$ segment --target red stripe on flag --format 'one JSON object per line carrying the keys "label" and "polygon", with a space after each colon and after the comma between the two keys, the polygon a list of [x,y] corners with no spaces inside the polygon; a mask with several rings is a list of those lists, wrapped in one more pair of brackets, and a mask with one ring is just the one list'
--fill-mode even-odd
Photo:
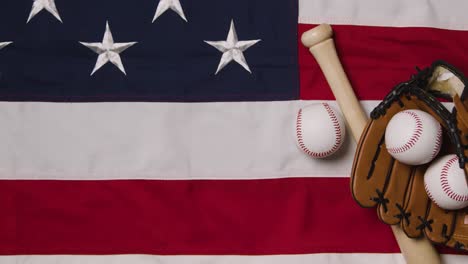
{"label": "red stripe on flag", "polygon": [[379,222],[374,210],[360,208],[352,199],[349,189],[349,179],[313,178],[295,178],[297,179],[211,181],[205,180],[181,181],[151,181],[137,180],[115,181],[0,181],[0,254],[124,254],[129,253],[164,254],[270,254],[356,252],[400,252],[389,227]]}
{"label": "red stripe on flag", "polygon": [[[340,58],[358,97],[362,100],[381,100],[397,84],[407,80],[416,72],[415,67],[423,68],[429,66],[433,61],[442,59],[460,68],[463,72],[468,73],[468,54],[465,49],[468,45],[468,31],[459,31],[429,28],[406,28],[333,25],[333,29],[335,33],[335,42]],[[307,49],[299,41],[299,52],[301,99],[335,100],[317,64]],[[314,27],[314,25],[299,24],[299,38],[306,31]]]}

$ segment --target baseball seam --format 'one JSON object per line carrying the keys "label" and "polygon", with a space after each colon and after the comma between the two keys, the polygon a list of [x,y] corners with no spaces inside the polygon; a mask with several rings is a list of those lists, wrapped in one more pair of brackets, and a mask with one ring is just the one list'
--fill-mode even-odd
{"label": "baseball seam", "polygon": [[433,196],[428,187],[426,183],[424,183],[424,187],[427,194],[430,199],[433,202],[438,206],[441,207],[436,201]]}
{"label": "baseball seam", "polygon": [[330,118],[333,124],[335,133],[335,142],[333,146],[330,150],[322,152],[315,152],[308,149],[303,140],[302,123],[302,109],[300,109],[297,116],[296,127],[296,134],[298,142],[299,147],[306,153],[311,156],[317,158],[322,158],[330,155],[336,151],[339,147],[342,139],[342,131],[341,131],[338,119],[331,108],[327,103],[322,103]]}
{"label": "baseball seam", "polygon": [[423,128],[422,121],[419,116],[415,113],[411,111],[405,110],[407,111],[400,112],[408,115],[414,119],[416,123],[416,126],[410,138],[404,145],[396,147],[391,147],[387,148],[388,152],[392,154],[395,154],[402,153],[411,149],[419,140],[422,134]]}
{"label": "baseball seam", "polygon": [[435,158],[435,157],[438,153],[440,149],[442,142],[442,129],[440,125],[439,125],[436,138],[435,145],[431,156],[431,160]]}
{"label": "baseball seam", "polygon": [[448,182],[448,172],[451,167],[458,161],[458,157],[454,156],[456,157],[453,157],[445,163],[441,170],[440,178],[440,182],[443,190],[446,195],[452,199],[456,201],[465,202],[463,201],[468,201],[468,195],[462,195],[454,192]]}

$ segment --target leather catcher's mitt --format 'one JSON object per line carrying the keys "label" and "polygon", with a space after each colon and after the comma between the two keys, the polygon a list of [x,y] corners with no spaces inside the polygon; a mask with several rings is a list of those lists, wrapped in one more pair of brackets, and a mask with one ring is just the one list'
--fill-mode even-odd
{"label": "leather catcher's mitt", "polygon": [[[408,81],[397,85],[371,113],[371,118],[361,136],[356,152],[351,177],[351,186],[353,197],[361,207],[377,207],[378,216],[385,223],[391,225],[400,225],[408,237],[417,238],[426,235],[432,242],[449,246],[458,249],[468,250],[468,208],[454,211],[443,210],[431,201],[425,192],[423,176],[429,164],[418,166],[405,165],[392,158],[386,149],[384,140],[385,130],[388,123],[395,114],[406,109],[419,109],[429,113],[439,121],[443,128],[443,143],[442,148],[438,156],[452,153],[458,156],[461,168],[468,172],[468,91],[464,89],[468,83],[465,77],[454,67],[442,61],[436,61],[430,67],[419,72]],[[455,107],[451,112],[439,102],[438,98],[444,98],[453,101]]]}

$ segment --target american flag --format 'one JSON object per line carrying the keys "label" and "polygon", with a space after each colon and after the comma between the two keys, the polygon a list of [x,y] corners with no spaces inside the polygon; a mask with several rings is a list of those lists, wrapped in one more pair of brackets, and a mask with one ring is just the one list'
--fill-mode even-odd
{"label": "american flag", "polygon": [[[339,55],[362,104],[369,112],[397,83],[407,80],[416,66],[425,67],[435,60],[444,59],[468,73],[468,5],[467,1],[393,0],[243,0],[231,1],[209,0],[98,0],[1,0],[0,13],[0,263],[76,263],[189,264],[267,263],[271,264],[334,263],[404,263],[389,227],[379,222],[374,210],[358,208],[349,191],[349,177],[355,146],[350,137],[337,155],[327,159],[315,160],[302,153],[295,145],[294,121],[301,106],[324,101],[338,107],[317,64],[299,40],[302,33],[320,23],[332,23]],[[468,257],[440,248],[446,263],[467,263]]]}

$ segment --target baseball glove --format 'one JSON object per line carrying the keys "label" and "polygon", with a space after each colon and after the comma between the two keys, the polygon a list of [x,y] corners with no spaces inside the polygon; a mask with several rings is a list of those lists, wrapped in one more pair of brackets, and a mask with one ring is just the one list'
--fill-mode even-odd
{"label": "baseball glove", "polygon": [[[452,66],[442,61],[436,61],[428,68],[421,70],[408,81],[397,85],[371,113],[371,118],[361,136],[356,152],[351,177],[351,189],[354,198],[361,207],[377,207],[377,214],[384,223],[391,225],[400,225],[408,237],[417,238],[426,235],[432,242],[463,250],[468,250],[468,212],[467,208],[451,211],[441,209],[428,198],[424,186],[424,180],[423,176],[429,164],[417,166],[406,165],[392,158],[385,147],[384,137],[386,127],[392,117],[397,113],[406,109],[417,109],[427,112],[437,119],[443,127],[443,141],[441,150],[438,155],[455,154],[459,157],[459,166],[468,172],[467,156],[468,149],[468,91],[463,90],[468,82],[462,74]],[[441,98],[453,101],[454,107],[451,112],[440,102]]]}

